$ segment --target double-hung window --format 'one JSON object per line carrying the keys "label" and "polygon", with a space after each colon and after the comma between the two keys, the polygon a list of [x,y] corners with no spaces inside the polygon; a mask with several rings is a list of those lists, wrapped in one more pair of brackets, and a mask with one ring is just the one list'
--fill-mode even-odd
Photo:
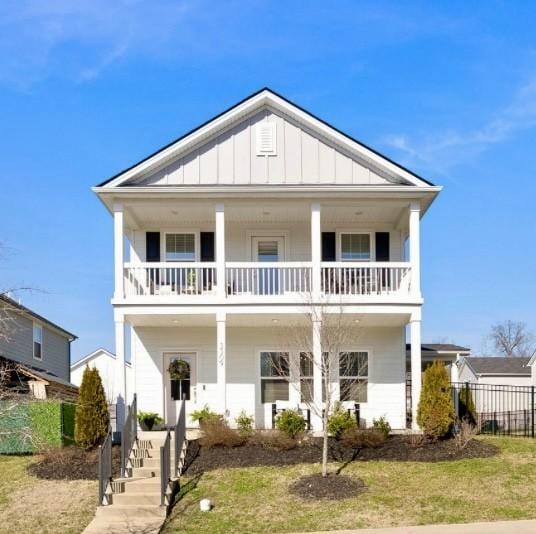
{"label": "double-hung window", "polygon": [[368,352],[358,351],[352,351],[348,352],[341,352],[339,355],[339,375],[340,401],[352,401],[360,403],[367,403],[368,371]]}
{"label": "double-hung window", "polygon": [[341,233],[341,261],[371,261],[371,235],[368,233]]}
{"label": "double-hung window", "polygon": [[42,360],[43,356],[42,346],[43,342],[43,330],[41,326],[37,324],[33,324],[33,357],[38,360]]}
{"label": "double-hung window", "polygon": [[314,385],[313,376],[313,372],[314,362],[311,354],[307,352],[300,352],[300,392],[301,402],[305,403],[312,402],[313,398],[313,389]]}
{"label": "double-hung window", "polygon": [[261,403],[273,403],[277,401],[289,401],[289,383],[290,377],[289,356],[289,352],[261,352],[260,358]]}
{"label": "double-hung window", "polygon": [[195,261],[195,233],[165,233],[165,247],[166,261]]}

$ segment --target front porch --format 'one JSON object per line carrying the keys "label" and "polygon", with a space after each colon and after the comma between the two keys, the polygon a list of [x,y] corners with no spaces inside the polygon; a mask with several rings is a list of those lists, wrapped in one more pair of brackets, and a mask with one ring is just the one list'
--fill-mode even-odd
{"label": "front porch", "polygon": [[[131,326],[131,356],[134,372],[134,391],[137,395],[139,410],[156,412],[171,426],[176,419],[176,405],[181,396],[186,395],[187,426],[194,426],[189,415],[207,405],[213,412],[225,414],[231,425],[242,411],[254,416],[256,428],[272,428],[273,410],[287,407],[298,408],[309,413],[312,430],[321,430],[321,421],[310,405],[323,407],[320,375],[314,368],[304,369],[299,362],[300,354],[312,347],[313,328],[305,314],[273,312],[269,313],[220,313],[213,314],[125,314],[125,323]],[[334,400],[339,400],[354,413],[358,408],[360,421],[368,426],[379,417],[386,417],[393,429],[406,429],[406,371],[405,328],[412,316],[408,314],[346,314],[351,324],[344,352],[359,361],[359,376],[352,377],[359,385],[350,394],[343,392],[343,386],[349,379],[336,365],[331,380]],[[275,375],[267,372],[264,363],[268,355],[283,354],[289,357],[288,372]],[[179,384],[171,379],[168,370],[170,362],[179,359],[188,362],[190,375]],[[304,341],[302,348],[295,345],[297,331]],[[414,396],[418,399],[420,384],[417,380]],[[420,350],[415,349],[414,361],[420,356]],[[420,358],[417,367],[420,375]]]}

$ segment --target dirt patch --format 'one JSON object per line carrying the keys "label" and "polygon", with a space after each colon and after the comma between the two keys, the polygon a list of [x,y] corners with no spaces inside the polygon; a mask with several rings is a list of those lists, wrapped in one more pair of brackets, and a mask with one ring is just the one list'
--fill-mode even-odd
{"label": "dirt patch", "polygon": [[289,485],[289,492],[305,499],[319,499],[338,500],[353,497],[366,490],[363,482],[359,479],[341,475],[331,474],[325,477],[320,473],[315,474],[306,476],[301,478]]}
{"label": "dirt patch", "polygon": [[[27,469],[30,474],[42,479],[55,480],[96,480],[98,477],[98,449],[94,449],[87,451],[81,448],[72,446],[63,448],[46,451],[40,455],[40,459],[36,462],[29,465]],[[120,447],[112,447],[112,469],[114,476],[118,476],[120,468]]]}
{"label": "dirt patch", "polygon": [[[221,468],[294,465],[304,463],[317,463],[321,462],[322,438],[307,438],[297,443],[291,450],[280,450],[248,442],[238,447],[215,447],[209,448],[201,447],[197,441],[190,442],[187,460],[187,473],[194,475],[211,470]],[[463,449],[457,448],[454,440],[443,440],[436,442],[424,442],[418,446],[413,445],[407,436],[390,436],[382,446],[376,448],[350,449],[337,440],[330,439],[329,461],[343,462],[379,460],[429,462],[461,460],[467,458],[482,458],[494,456],[499,453],[499,449],[491,444],[474,439]]]}

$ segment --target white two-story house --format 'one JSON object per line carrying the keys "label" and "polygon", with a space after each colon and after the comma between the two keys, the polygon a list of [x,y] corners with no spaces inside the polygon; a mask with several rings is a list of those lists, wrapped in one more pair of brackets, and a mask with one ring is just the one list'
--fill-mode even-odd
{"label": "white two-story house", "polygon": [[[346,348],[360,377],[336,376],[334,380],[358,378],[360,386],[340,400],[359,404],[361,418],[368,422],[384,415],[395,430],[406,427],[406,330],[410,346],[412,377],[412,410],[415,415],[421,384],[421,348],[420,221],[441,189],[345,134],[269,89],[263,89],[93,189],[114,218],[115,260],[115,292],[112,300],[115,321],[118,392],[125,398],[125,346],[130,346],[134,389],[126,393],[128,402],[135,391],[139,410],[159,412],[170,426],[175,423],[177,399],[186,396],[187,413],[207,405],[214,411],[226,414],[231,422],[242,410],[254,416],[257,428],[272,426],[272,406],[277,403],[300,405],[301,399],[293,386],[303,380],[312,380],[316,406],[322,404],[319,372],[314,367],[309,376],[273,376],[265,362],[277,352],[284,351],[278,331],[309,313],[312,305],[322,309],[322,314],[341,313],[355,320],[356,335]],[[170,362],[188,362],[181,380],[173,380],[169,372]],[[313,347],[315,362],[323,357],[320,343]],[[312,428],[319,429],[321,419],[312,419]],[[125,344],[125,331],[130,332],[130,343]]]}

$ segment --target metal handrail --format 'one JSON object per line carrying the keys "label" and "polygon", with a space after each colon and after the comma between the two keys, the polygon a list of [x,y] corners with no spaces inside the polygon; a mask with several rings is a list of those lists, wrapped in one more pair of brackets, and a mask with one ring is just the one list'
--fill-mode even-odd
{"label": "metal handrail", "polygon": [[137,441],[137,399],[136,394],[134,394],[132,403],[129,408],[125,421],[121,437],[121,477],[128,477],[128,469],[129,457],[134,445]]}
{"label": "metal handrail", "polygon": [[161,504],[162,506],[166,505],[166,498],[168,486],[170,482],[170,458],[171,454],[170,447],[170,438],[171,434],[168,429],[164,443],[160,448],[160,469],[161,491]]}
{"label": "metal handrail", "polygon": [[110,425],[107,434],[103,442],[98,449],[98,505],[101,506],[109,504],[107,494],[108,485],[112,482],[112,430]]}
{"label": "metal handrail", "polygon": [[181,458],[181,454],[186,435],[186,425],[185,404],[185,400],[181,400],[179,403],[179,413],[176,425],[175,426],[174,433],[175,441],[174,445],[175,451],[175,472],[176,478],[180,476],[182,471]]}

